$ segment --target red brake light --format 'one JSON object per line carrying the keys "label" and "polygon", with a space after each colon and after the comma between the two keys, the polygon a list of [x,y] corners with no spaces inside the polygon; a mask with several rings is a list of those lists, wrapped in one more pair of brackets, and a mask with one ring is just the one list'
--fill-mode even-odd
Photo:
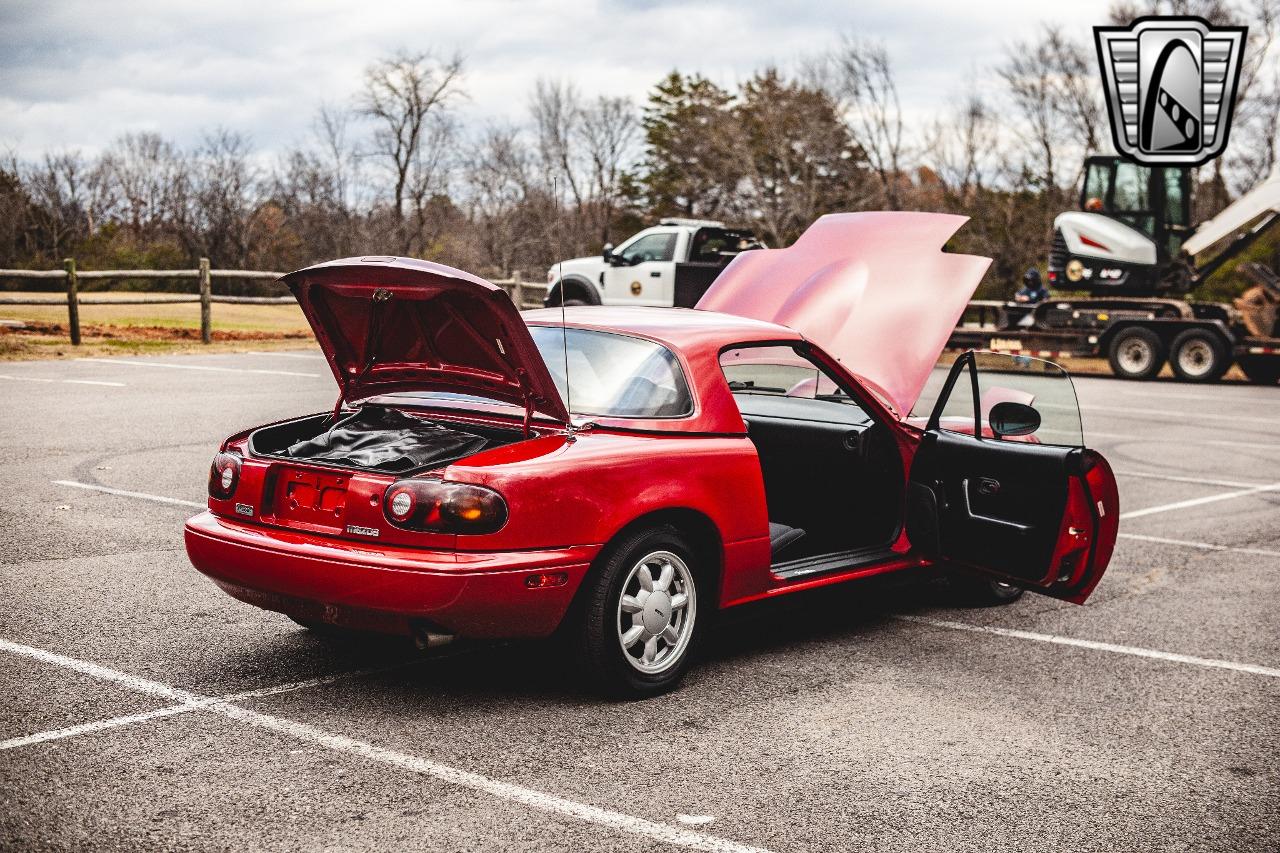
{"label": "red brake light", "polygon": [[238,483],[240,472],[240,457],[232,453],[220,452],[215,456],[210,469],[208,485],[208,492],[211,497],[223,500],[231,498],[234,494]]}
{"label": "red brake light", "polygon": [[507,503],[498,492],[481,486],[430,479],[408,479],[396,482],[385,492],[383,501],[384,515],[391,524],[404,529],[462,534],[482,534],[495,532],[504,525],[508,517]]}

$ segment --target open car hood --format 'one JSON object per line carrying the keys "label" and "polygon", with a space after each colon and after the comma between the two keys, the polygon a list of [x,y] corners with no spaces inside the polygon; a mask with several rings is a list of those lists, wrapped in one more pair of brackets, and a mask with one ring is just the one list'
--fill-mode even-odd
{"label": "open car hood", "polygon": [[910,413],[960,317],[991,262],[990,258],[944,253],[941,247],[968,219],[959,215],[907,212],[870,212],[823,215],[789,248],[753,250],[738,255],[717,278],[695,307],[777,323],[799,332],[877,390],[903,419]]}
{"label": "open car hood", "polygon": [[283,278],[303,310],[341,388],[343,400],[352,401],[395,392],[448,392],[475,395],[516,404],[567,423],[569,416],[545,364],[513,302],[501,288],[468,273],[431,262],[395,257],[367,257],[336,260],[292,272]]}

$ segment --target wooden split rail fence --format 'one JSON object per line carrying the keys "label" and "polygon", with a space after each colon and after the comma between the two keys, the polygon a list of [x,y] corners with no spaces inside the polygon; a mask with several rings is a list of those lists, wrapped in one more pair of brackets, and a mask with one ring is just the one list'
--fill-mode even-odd
{"label": "wooden split rail fence", "polygon": [[[198,268],[177,270],[77,270],[74,259],[66,259],[63,270],[40,270],[0,269],[0,278],[64,279],[71,344],[81,344],[81,334],[79,309],[81,305],[145,305],[199,303],[201,318],[201,341],[210,344],[212,336],[212,304],[295,304],[294,296],[263,297],[216,295],[212,293],[212,279],[279,279],[284,273],[269,271],[211,269],[208,259],[202,257]],[[79,294],[78,282],[83,279],[198,279],[199,294],[140,293],[121,298],[104,298]],[[525,282],[518,273],[512,279],[492,281],[505,289],[520,309],[540,307],[547,291],[547,285],[534,282]],[[65,304],[63,297],[11,297],[0,294],[0,306],[36,306]]]}

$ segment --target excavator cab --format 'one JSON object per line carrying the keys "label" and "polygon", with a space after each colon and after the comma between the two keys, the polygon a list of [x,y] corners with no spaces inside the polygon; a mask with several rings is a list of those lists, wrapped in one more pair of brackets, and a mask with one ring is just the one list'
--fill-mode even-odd
{"label": "excavator cab", "polygon": [[1153,167],[1141,165],[1115,156],[1093,156],[1086,159],[1085,179],[1080,198],[1081,211],[1104,215],[1123,223],[1143,233],[1155,243],[1159,261],[1164,262],[1178,256],[1183,240],[1190,231],[1190,207],[1191,191],[1189,170],[1177,167]]}
{"label": "excavator cab", "polygon": [[1145,166],[1114,156],[1092,156],[1085,160],[1085,176],[1078,211],[1067,211],[1056,217],[1054,239],[1049,258],[1048,281],[1051,289],[1083,291],[1106,296],[1152,296],[1185,289],[1186,275],[1170,275],[1181,268],[1183,241],[1190,235],[1191,179],[1186,168]]}

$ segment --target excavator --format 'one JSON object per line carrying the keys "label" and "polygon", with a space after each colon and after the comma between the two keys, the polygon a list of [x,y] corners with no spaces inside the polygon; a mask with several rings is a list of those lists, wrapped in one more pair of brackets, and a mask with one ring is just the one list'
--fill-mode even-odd
{"label": "excavator", "polygon": [[1248,263],[1240,268],[1257,284],[1230,303],[1196,301],[1190,296],[1204,281],[1254,243],[1280,219],[1280,169],[1207,221],[1191,225],[1192,178],[1188,168],[1144,166],[1113,155],[1087,157],[1079,208],[1056,216],[1048,264],[1048,286],[1062,294],[1033,305],[1013,302],[1000,305],[996,322],[962,323],[951,340],[956,346],[981,346],[998,351],[1057,358],[1106,356],[1114,375],[1140,380],[1155,378],[1167,362],[1176,377],[1191,382],[1215,381],[1237,363],[1249,381],[1266,384],[1280,383],[1280,278],[1264,265]]}

